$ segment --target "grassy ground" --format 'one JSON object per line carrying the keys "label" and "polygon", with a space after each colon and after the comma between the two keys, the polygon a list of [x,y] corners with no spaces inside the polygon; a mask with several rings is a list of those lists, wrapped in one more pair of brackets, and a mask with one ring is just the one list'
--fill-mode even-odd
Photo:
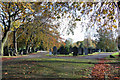
{"label": "grassy ground", "polygon": [[111,55],[115,57],[116,58],[110,58],[110,56],[106,57],[106,59],[117,59],[119,54],[119,52],[116,52]]}
{"label": "grassy ground", "polygon": [[94,66],[95,63],[97,63],[97,60],[93,60],[81,59],[59,59],[53,58],[49,59],[41,58],[43,59],[38,58],[34,58],[32,59],[26,59],[20,60],[22,59],[17,60],[5,61],[3,62],[2,71],[2,77],[5,78],[32,78],[30,77],[35,78],[33,77],[38,78],[61,78],[59,77],[64,78],[84,78],[82,77],[86,78],[89,77],[93,66]]}
{"label": "grassy ground", "polygon": [[[53,55],[46,54],[46,56],[73,56],[73,54],[71,52],[69,55],[65,55],[61,54],[55,55],[51,54]],[[104,52],[96,52],[91,54],[85,55],[77,55],[80,56],[85,56],[92,55],[96,55],[102,53],[106,53]],[[85,53],[84,52],[84,54],[85,54]]]}
{"label": "grassy ground", "polygon": [[[110,61],[109,64],[111,65],[109,73],[111,73],[111,75],[115,77],[117,79],[120,80],[120,58],[119,56],[118,58],[119,52],[115,52],[117,53],[113,53],[112,56],[116,57],[114,58],[110,58],[110,56],[106,57],[106,59]],[[119,79],[118,79],[118,78],[119,78]]]}

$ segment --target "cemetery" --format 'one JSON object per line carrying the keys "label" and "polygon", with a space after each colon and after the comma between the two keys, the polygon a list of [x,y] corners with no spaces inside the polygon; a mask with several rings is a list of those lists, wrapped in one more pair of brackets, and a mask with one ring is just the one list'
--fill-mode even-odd
{"label": "cemetery", "polygon": [[99,1],[95,0],[91,1],[70,1],[66,2],[62,1],[42,1],[34,0],[28,2],[24,0],[24,2],[18,0],[16,1],[11,0],[7,2],[3,0],[0,3],[0,52],[1,58],[0,63],[1,61],[0,70],[0,79],[6,80],[22,80],[52,80],[84,80],[88,79],[93,80],[120,80],[120,18],[120,1]]}

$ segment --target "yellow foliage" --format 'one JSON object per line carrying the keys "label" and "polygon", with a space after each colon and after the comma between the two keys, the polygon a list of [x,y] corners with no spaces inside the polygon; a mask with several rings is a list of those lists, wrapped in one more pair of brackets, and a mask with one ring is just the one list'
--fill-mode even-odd
{"label": "yellow foliage", "polygon": [[99,17],[98,21],[100,22],[101,20]]}
{"label": "yellow foliage", "polygon": [[15,31],[13,30],[19,28],[19,27],[21,24],[22,23],[18,20],[11,23],[12,24],[11,31]]}
{"label": "yellow foliage", "polygon": [[106,29],[112,30],[112,28],[110,27]]}
{"label": "yellow foliage", "polygon": [[74,7],[76,8],[76,4]]}
{"label": "yellow foliage", "polygon": [[53,19],[55,19],[55,17],[50,17]]}
{"label": "yellow foliage", "polygon": [[0,24],[0,26],[3,30],[4,29],[3,25]]}
{"label": "yellow foliage", "polygon": [[113,21],[114,22],[116,22],[115,18]]}
{"label": "yellow foliage", "polygon": [[50,4],[51,5],[53,5],[51,1]]}
{"label": "yellow foliage", "polygon": [[90,13],[92,10],[91,8]]}
{"label": "yellow foliage", "polygon": [[71,16],[68,16],[68,18],[71,18]]}
{"label": "yellow foliage", "polygon": [[52,10],[54,10],[54,7],[52,7]]}
{"label": "yellow foliage", "polygon": [[84,5],[81,7],[85,7],[85,3]]}
{"label": "yellow foliage", "polygon": [[61,4],[60,7],[61,8],[62,8]]}
{"label": "yellow foliage", "polygon": [[115,25],[112,26],[115,28],[117,28],[117,26]]}
{"label": "yellow foliage", "polygon": [[103,14],[106,14],[107,12],[107,10],[103,10]]}
{"label": "yellow foliage", "polygon": [[98,16],[100,16],[99,14]]}

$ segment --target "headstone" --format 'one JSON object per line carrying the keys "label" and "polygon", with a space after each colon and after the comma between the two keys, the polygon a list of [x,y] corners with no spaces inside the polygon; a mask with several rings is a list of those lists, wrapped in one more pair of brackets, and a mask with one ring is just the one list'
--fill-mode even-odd
{"label": "headstone", "polygon": [[50,48],[49,51],[49,55],[52,55],[52,52]]}
{"label": "headstone", "polygon": [[32,47],[31,51],[32,49],[32,52],[34,52],[34,48]]}
{"label": "headstone", "polygon": [[21,51],[21,55],[23,55],[23,51]]}
{"label": "headstone", "polygon": [[4,56],[9,56],[8,49],[8,47],[6,45],[4,48]]}
{"label": "headstone", "polygon": [[85,55],[88,55],[88,50],[89,49],[85,48],[84,47]]}
{"label": "headstone", "polygon": [[13,56],[13,51],[10,47],[9,49],[9,52],[10,56]]}
{"label": "headstone", "polygon": [[79,55],[83,55],[83,48],[81,47],[78,48],[78,53]]}
{"label": "headstone", "polygon": [[82,48],[78,48],[78,54],[81,55],[82,55]]}
{"label": "headstone", "polygon": [[62,46],[58,49],[57,55],[59,53],[60,54],[69,55],[69,53],[67,49],[69,48]]}
{"label": "headstone", "polygon": [[72,51],[72,46],[70,46],[69,49],[69,53],[73,52]]}
{"label": "headstone", "polygon": [[77,56],[78,54],[78,49],[75,45],[75,48],[74,46],[72,50],[73,52],[73,56]]}
{"label": "headstone", "polygon": [[101,49],[99,49],[99,52],[101,52]]}
{"label": "headstone", "polygon": [[84,51],[83,47],[82,49],[81,47],[81,55],[83,55]]}
{"label": "headstone", "polygon": [[88,48],[88,53],[91,54],[92,54],[92,48]]}
{"label": "headstone", "polygon": [[23,49],[23,54],[26,55],[27,54],[26,49]]}
{"label": "headstone", "polygon": [[57,47],[55,45],[53,48],[53,55],[56,55],[57,53]]}
{"label": "headstone", "polygon": [[36,52],[39,50],[36,48],[35,51]]}

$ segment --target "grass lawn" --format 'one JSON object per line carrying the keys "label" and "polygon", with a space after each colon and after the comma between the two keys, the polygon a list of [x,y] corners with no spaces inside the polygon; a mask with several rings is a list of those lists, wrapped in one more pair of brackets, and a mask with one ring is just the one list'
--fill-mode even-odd
{"label": "grass lawn", "polygon": [[[46,56],[73,56],[73,54],[71,53],[68,55],[61,54],[55,55],[51,54],[53,55],[46,54]],[[92,55],[96,55],[102,53],[106,53],[104,52],[94,52],[94,53],[86,55],[77,55],[80,56],[85,56]],[[85,54],[84,52],[83,54]]]}
{"label": "grass lawn", "polygon": [[116,52],[111,55],[115,57],[116,58],[110,58],[110,56],[106,57],[106,59],[114,59],[112,60],[119,58],[119,56],[118,58],[119,52]]}
{"label": "grass lawn", "polygon": [[5,78],[85,78],[89,77],[89,76],[91,72],[93,66],[94,68],[94,64],[95,64],[99,61],[95,60],[79,59],[66,59],[52,58],[48,59],[44,58],[34,58],[30,59],[19,59],[7,61],[4,61],[2,65],[2,77]]}
{"label": "grass lawn", "polygon": [[106,60],[107,58],[110,62],[108,63],[112,66],[111,67],[110,73],[116,77],[117,79],[119,77],[120,79],[120,57],[116,56],[119,55],[119,52],[116,52],[111,55],[115,57],[116,58],[110,58],[110,56],[106,57]]}

